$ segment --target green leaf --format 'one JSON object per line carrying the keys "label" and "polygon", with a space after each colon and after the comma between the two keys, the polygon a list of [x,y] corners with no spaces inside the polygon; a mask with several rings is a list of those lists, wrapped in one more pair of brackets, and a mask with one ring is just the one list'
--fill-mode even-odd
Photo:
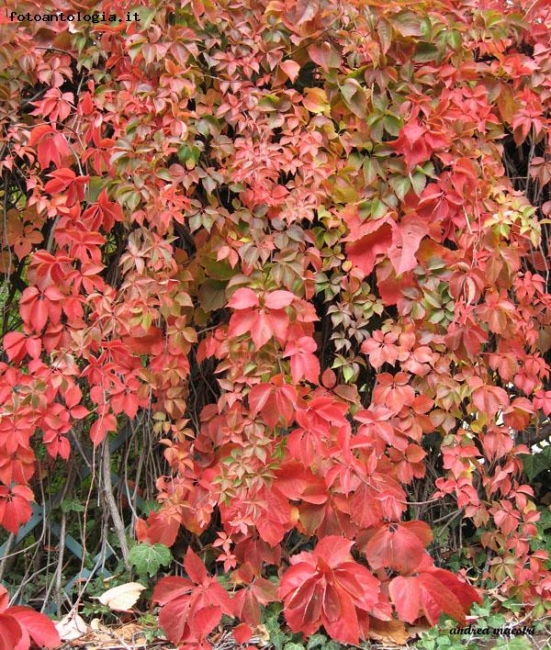
{"label": "green leaf", "polygon": [[397,138],[403,125],[403,120],[395,115],[386,112],[383,123],[385,131],[390,135]]}
{"label": "green leaf", "polygon": [[70,512],[84,512],[85,508],[78,499],[72,499],[68,500],[64,500],[61,504],[61,508],[64,513]]}
{"label": "green leaf", "polygon": [[105,188],[105,183],[104,179],[98,176],[91,176],[87,186],[86,197],[86,202],[91,203],[96,202],[101,192]]}
{"label": "green leaf", "polygon": [[127,48],[128,54],[132,62],[134,62],[136,58],[143,48],[147,41],[146,37],[140,34],[136,34],[133,39],[131,43]]}
{"label": "green leaf", "polygon": [[146,544],[138,544],[131,549],[129,555],[129,564],[135,567],[136,571],[139,575],[143,575],[147,574],[153,576],[158,572],[161,566],[168,566],[172,561],[172,555],[170,549],[166,546],[159,543],[152,545]]}
{"label": "green leaf", "polygon": [[381,142],[383,137],[384,119],[384,115],[377,113],[373,113],[366,119],[367,123],[370,128],[371,139],[377,142]]}
{"label": "green leaf", "polygon": [[204,311],[208,313],[224,307],[226,302],[225,291],[227,285],[227,281],[222,281],[211,278],[207,278],[201,286],[199,290],[199,298],[201,306]]}
{"label": "green leaf", "polygon": [[426,185],[426,178],[423,174],[419,173],[413,173],[415,174],[410,174],[410,178],[413,189],[416,195],[420,196],[422,192]]}
{"label": "green leaf", "polygon": [[366,157],[364,161],[362,169],[364,178],[366,185],[369,185],[373,183],[377,177],[379,172],[381,171],[381,167],[379,163],[376,159],[370,157]]}
{"label": "green leaf", "polygon": [[285,650],[304,650],[304,645],[300,643],[294,642],[289,642],[285,644],[284,649]]}
{"label": "green leaf", "polygon": [[551,445],[545,447],[539,452],[523,456],[523,461],[524,471],[527,477],[530,481],[541,472],[551,468]]}
{"label": "green leaf", "polygon": [[343,647],[339,643],[329,639],[323,634],[319,633],[316,633],[309,638],[306,646],[307,650],[314,650],[318,648],[321,650],[339,650]]}
{"label": "green leaf", "polygon": [[272,628],[268,627],[269,635],[271,644],[274,646],[275,650],[283,650],[283,644],[285,643],[286,637],[282,630],[278,627],[274,627]]}
{"label": "green leaf", "polygon": [[153,22],[156,14],[156,9],[153,7],[137,6],[132,8],[127,12],[130,16],[131,20],[135,20],[134,14],[137,13],[139,19],[137,22],[140,30],[143,31],[149,28]]}
{"label": "green leaf", "polygon": [[374,219],[378,219],[383,217],[388,211],[388,208],[383,201],[376,197],[375,197],[372,203],[371,210],[371,214]]}
{"label": "green leaf", "polygon": [[405,177],[394,176],[389,179],[390,184],[396,195],[400,200],[403,200],[410,188],[411,184],[409,178]]}
{"label": "green leaf", "polygon": [[445,32],[447,37],[448,42],[451,48],[456,51],[460,50],[462,43],[461,34],[458,30],[455,29]]}
{"label": "green leaf", "polygon": [[357,116],[365,119],[367,110],[367,97],[366,90],[354,79],[348,77],[340,88],[344,102],[349,109]]}
{"label": "green leaf", "polygon": [[323,648],[327,642],[327,637],[322,634],[318,633],[311,636],[308,640],[307,646],[307,650],[313,650],[314,648],[321,647]]}
{"label": "green leaf", "polygon": [[414,62],[424,63],[436,60],[439,56],[439,51],[437,47],[429,43],[425,42],[419,42],[417,48],[417,50],[413,57]]}

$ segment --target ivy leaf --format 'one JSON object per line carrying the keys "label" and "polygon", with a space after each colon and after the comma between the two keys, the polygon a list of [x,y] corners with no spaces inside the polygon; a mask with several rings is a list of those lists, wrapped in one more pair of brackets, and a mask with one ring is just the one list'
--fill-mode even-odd
{"label": "ivy leaf", "polygon": [[522,457],[524,471],[528,479],[531,481],[539,474],[544,471],[551,468],[551,445],[544,448],[540,451]]}
{"label": "ivy leaf", "polygon": [[172,555],[168,547],[163,544],[157,543],[153,545],[145,544],[137,544],[130,550],[129,557],[129,562],[136,570],[139,575],[143,575],[147,574],[153,576],[158,572],[161,566],[169,566],[172,560]]}

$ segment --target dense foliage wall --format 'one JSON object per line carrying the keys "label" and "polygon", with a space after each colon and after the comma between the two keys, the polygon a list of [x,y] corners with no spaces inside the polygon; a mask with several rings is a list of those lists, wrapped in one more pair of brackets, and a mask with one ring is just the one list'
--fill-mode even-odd
{"label": "dense foliage wall", "polygon": [[[437,621],[442,610],[461,620],[479,594],[429,556],[433,521],[453,508],[476,529],[487,560],[478,580],[543,611],[551,590],[545,551],[530,549],[539,516],[520,461],[531,443],[549,434],[551,315],[549,272],[551,49],[551,14],[547,1],[331,0],[98,2],[71,0],[8,3],[0,28],[1,193],[4,207],[1,256],[4,358],[0,366],[0,523],[12,533],[30,517],[37,454],[66,460],[79,439],[98,445],[140,413],[152,422],[171,473],[156,478],[161,508],[136,524],[141,543],[186,544],[186,578],[165,578],[154,592],[164,621],[179,620],[168,632],[184,647],[199,647],[224,612],[255,626],[262,605],[280,599],[290,628],[310,635],[322,625],[334,639],[355,643],[367,634],[369,618]],[[191,549],[202,550],[230,576],[236,591],[231,600]],[[463,577],[477,578],[466,562]]]}

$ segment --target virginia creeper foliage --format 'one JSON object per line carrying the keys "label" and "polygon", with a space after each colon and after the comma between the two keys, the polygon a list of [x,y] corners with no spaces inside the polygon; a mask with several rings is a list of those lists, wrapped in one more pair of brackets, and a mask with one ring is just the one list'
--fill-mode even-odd
{"label": "virginia creeper foliage", "polygon": [[[477,530],[489,560],[483,577],[530,607],[543,607],[551,599],[551,581],[544,551],[531,552],[538,514],[522,474],[521,454],[529,453],[524,432],[551,414],[548,350],[551,344],[551,302],[548,259],[550,202],[551,12],[547,1],[493,0],[263,0],[47,1],[8,1],[0,32],[3,226],[1,259],[4,357],[0,367],[0,524],[13,533],[30,518],[37,450],[43,446],[51,458],[67,459],[78,435],[99,446],[126,421],[145,411],[152,420],[170,471],[157,479],[161,508],[135,527],[139,541],[171,545],[200,535],[235,588],[231,600],[191,549],[184,558],[188,578],[163,578],[153,593],[171,638],[183,648],[208,648],[207,636],[225,614],[242,620],[241,639],[260,622],[261,606],[280,599],[290,629],[310,635],[322,626],[336,640],[355,643],[368,635],[369,619],[436,622],[443,611],[461,621],[480,593],[431,559],[432,527],[416,518],[415,486],[427,479],[428,463],[438,474],[430,502],[453,499]],[[103,12],[118,19],[103,23],[9,20],[14,13]],[[131,8],[141,20],[125,20]]]}
{"label": "virginia creeper foliage", "polygon": [[44,648],[54,648],[59,646],[61,642],[57,631],[54,625],[46,615],[36,612],[29,607],[21,606],[8,606],[8,595],[6,589],[0,585],[0,650],[29,650],[32,643]]}

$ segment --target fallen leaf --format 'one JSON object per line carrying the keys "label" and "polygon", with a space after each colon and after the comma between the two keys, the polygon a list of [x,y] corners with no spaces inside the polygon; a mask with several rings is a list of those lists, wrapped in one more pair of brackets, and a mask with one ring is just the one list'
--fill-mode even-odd
{"label": "fallen leaf", "polygon": [[135,605],[145,587],[139,583],[131,582],[110,589],[105,592],[99,597],[99,601],[108,607],[113,611],[128,611]]}
{"label": "fallen leaf", "polygon": [[88,631],[88,627],[83,619],[77,614],[72,615],[68,614],[59,621],[54,624],[62,641],[73,641],[85,635]]}
{"label": "fallen leaf", "polygon": [[396,620],[384,621],[372,618],[370,621],[369,638],[375,641],[381,642],[388,646],[389,643],[402,646],[407,644],[411,636],[406,629],[405,624],[401,621]]}

